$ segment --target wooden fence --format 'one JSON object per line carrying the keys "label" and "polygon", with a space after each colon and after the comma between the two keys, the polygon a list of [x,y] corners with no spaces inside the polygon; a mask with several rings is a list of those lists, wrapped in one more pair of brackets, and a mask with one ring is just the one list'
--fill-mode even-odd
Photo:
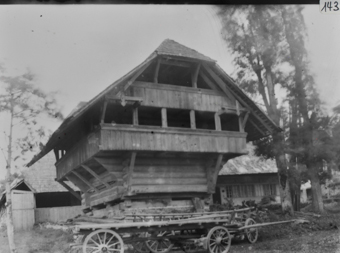
{"label": "wooden fence", "polygon": [[48,222],[56,222],[65,221],[68,219],[73,218],[78,215],[82,214],[82,210],[81,206],[72,206],[70,207],[62,207],[42,208],[36,208],[35,211],[35,223]]}

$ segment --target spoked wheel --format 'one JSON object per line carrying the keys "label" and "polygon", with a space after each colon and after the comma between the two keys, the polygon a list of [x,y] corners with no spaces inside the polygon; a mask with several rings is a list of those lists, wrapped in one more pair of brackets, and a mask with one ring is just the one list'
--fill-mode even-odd
{"label": "spoked wheel", "polygon": [[[245,232],[247,240],[252,244],[256,242],[258,237],[258,228],[247,228],[249,229],[245,229]],[[247,226],[252,225],[257,223],[253,220],[254,219],[249,218],[245,220],[245,226]]]}
{"label": "spoked wheel", "polygon": [[231,242],[231,237],[229,232],[226,228],[221,226],[219,226],[212,228],[209,232],[207,238],[207,245],[209,252],[210,253],[227,253],[230,248]]}
{"label": "spoked wheel", "polygon": [[83,245],[83,253],[124,253],[124,246],[122,238],[115,232],[107,229],[103,229],[92,232],[85,239]]}
{"label": "spoked wheel", "polygon": [[166,253],[170,251],[173,247],[174,246],[169,239],[165,239],[167,238],[165,237],[173,234],[173,232],[164,231],[160,231],[156,236],[160,238],[156,240],[149,240],[145,243],[147,247],[151,252],[156,253]]}
{"label": "spoked wheel", "polygon": [[[136,241],[131,243],[135,251],[139,253],[149,253],[150,251],[146,245],[146,242],[144,241]],[[147,233],[142,233],[137,236],[139,237],[147,237]]]}

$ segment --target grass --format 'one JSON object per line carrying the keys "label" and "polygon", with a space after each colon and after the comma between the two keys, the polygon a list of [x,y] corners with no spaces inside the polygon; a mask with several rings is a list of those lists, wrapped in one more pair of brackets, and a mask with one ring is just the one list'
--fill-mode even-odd
{"label": "grass", "polygon": [[[32,230],[28,231],[19,231],[15,233],[15,242],[17,249],[17,253],[64,253],[69,252],[69,245],[73,240],[73,236],[71,231],[56,230],[51,228],[41,228],[37,226]],[[7,233],[6,229],[2,229],[0,233],[0,253],[5,253],[9,252]]]}

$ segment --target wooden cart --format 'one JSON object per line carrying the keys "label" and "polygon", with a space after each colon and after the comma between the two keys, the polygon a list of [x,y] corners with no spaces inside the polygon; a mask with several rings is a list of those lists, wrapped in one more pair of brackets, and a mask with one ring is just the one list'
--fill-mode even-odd
{"label": "wooden cart", "polygon": [[[255,224],[255,222],[250,216],[250,208],[228,211],[203,213],[169,214],[142,214],[126,215],[125,219],[116,223],[98,224],[84,224],[76,226],[76,231],[83,236],[82,249],[84,253],[117,252],[121,253],[126,252],[151,252],[156,253],[177,252],[198,252],[199,248],[203,248],[211,253],[227,253],[231,244],[231,239],[236,237],[245,238],[251,243],[255,243],[258,236],[258,228],[261,224]],[[132,245],[134,250],[128,251],[128,245]]]}

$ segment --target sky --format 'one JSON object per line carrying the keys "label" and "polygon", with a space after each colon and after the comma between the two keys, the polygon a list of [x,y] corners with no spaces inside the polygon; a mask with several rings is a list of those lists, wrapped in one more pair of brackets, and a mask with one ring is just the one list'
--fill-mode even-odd
{"label": "sky", "polygon": [[[0,9],[0,60],[12,74],[21,73],[27,69],[36,74],[36,85],[47,92],[58,91],[57,97],[64,115],[68,115],[80,101],[88,101],[112,83],[142,62],[167,38],[172,39],[213,59],[230,75],[234,72],[231,56],[220,36],[221,25],[212,6],[201,5],[197,6],[191,5],[174,6],[160,5],[63,5],[26,5],[6,6],[2,5]],[[319,13],[319,5],[308,5],[303,12],[308,30],[309,38],[307,43],[311,64],[322,99],[326,102],[325,106],[329,109],[337,104],[340,99],[340,25],[340,15],[328,15]],[[8,117],[0,113],[0,147],[5,153],[7,143],[3,132],[8,130]],[[4,176],[5,166],[4,156],[0,153],[0,179]],[[46,123],[54,131],[61,123],[53,121]]]}

